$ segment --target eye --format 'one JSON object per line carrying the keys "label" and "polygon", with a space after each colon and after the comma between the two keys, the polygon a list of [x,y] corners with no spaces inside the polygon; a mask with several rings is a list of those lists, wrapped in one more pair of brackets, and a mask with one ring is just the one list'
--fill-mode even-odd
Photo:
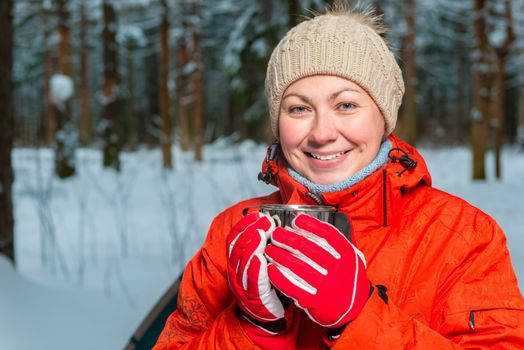
{"label": "eye", "polygon": [[292,114],[299,114],[307,112],[307,108],[304,106],[292,106],[287,110]]}
{"label": "eye", "polygon": [[338,109],[344,111],[349,111],[355,109],[356,105],[352,103],[348,102],[345,102],[338,105]]}

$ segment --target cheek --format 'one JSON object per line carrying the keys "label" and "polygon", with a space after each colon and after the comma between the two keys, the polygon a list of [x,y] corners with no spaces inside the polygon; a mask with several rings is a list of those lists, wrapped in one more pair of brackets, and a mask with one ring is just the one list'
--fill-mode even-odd
{"label": "cheek", "polygon": [[279,140],[282,148],[285,153],[291,152],[300,145],[300,143],[303,137],[302,138],[303,131],[302,133],[301,123],[296,120],[284,117],[280,119],[279,124]]}
{"label": "cheek", "polygon": [[357,130],[360,132],[354,133],[358,143],[365,144],[372,147],[381,144],[385,133],[385,123],[381,115],[378,111],[376,114],[370,115],[366,118],[359,120],[360,125],[353,125],[352,130]]}
{"label": "cheek", "polygon": [[384,133],[384,129],[383,124],[376,124],[372,126],[374,127],[369,127],[363,135],[363,142],[371,146],[375,146],[381,144],[383,139]]}

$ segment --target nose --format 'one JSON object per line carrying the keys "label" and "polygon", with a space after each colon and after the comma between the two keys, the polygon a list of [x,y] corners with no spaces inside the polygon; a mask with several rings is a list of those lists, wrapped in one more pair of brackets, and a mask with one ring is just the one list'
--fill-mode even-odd
{"label": "nose", "polygon": [[338,132],[334,118],[329,112],[321,111],[317,111],[312,126],[309,136],[309,140],[312,144],[317,145],[323,145],[335,141],[338,136]]}

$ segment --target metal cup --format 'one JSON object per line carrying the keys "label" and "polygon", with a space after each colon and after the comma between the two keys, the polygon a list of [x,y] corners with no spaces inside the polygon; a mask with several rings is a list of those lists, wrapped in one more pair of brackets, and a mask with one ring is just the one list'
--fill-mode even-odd
{"label": "metal cup", "polygon": [[269,215],[274,218],[278,226],[284,227],[286,226],[290,226],[293,219],[300,213],[306,214],[328,223],[334,225],[336,208],[331,206],[315,205],[300,205],[278,204],[268,204],[260,206],[260,211]]}

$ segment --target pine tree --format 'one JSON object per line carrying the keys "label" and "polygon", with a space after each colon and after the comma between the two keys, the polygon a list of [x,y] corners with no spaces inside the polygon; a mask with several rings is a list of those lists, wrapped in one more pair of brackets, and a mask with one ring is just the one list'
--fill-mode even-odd
{"label": "pine tree", "polygon": [[13,209],[12,188],[14,179],[12,166],[11,153],[13,146],[13,132],[14,128],[12,95],[13,87],[12,71],[13,61],[13,0],[1,0],[0,5],[0,40],[0,146],[0,250],[0,254],[4,255],[13,262],[15,261],[14,248],[14,224]]}
{"label": "pine tree", "polygon": [[92,137],[92,125],[90,106],[90,99],[89,95],[90,91],[89,80],[89,59],[88,61],[89,50],[87,41],[88,29],[88,20],[85,0],[81,0],[80,7],[80,85],[80,107],[79,132],[79,139],[82,144],[86,144],[90,142]]}
{"label": "pine tree", "polygon": [[[54,110],[53,114],[56,116],[55,145],[55,172],[61,178],[66,178],[75,174],[75,155],[77,128],[73,121],[71,101],[74,89],[73,78],[73,69],[69,4],[68,0],[57,0],[58,22],[58,31],[60,38],[58,46],[57,65],[59,75],[54,75],[52,79],[53,85],[60,85],[52,88]],[[62,86],[63,83],[67,83],[71,92],[63,96],[58,97],[64,90]]]}
{"label": "pine tree", "polygon": [[170,54],[169,56],[169,30],[170,26],[169,19],[170,14],[167,0],[161,0],[163,11],[161,22],[160,35],[160,47],[159,92],[159,97],[160,119],[161,123],[160,132],[160,142],[162,151],[164,168],[172,168],[172,156],[171,152],[172,142],[172,128],[171,105],[171,100],[168,87]]}
{"label": "pine tree", "polygon": [[192,75],[193,95],[194,142],[194,159],[197,161],[203,161],[203,156],[204,132],[205,128],[204,104],[203,75],[203,62],[201,42],[201,27],[198,22],[194,22],[196,18],[200,18],[202,6],[196,2],[191,5],[191,15],[192,21],[190,24],[192,39],[192,60],[195,64],[195,68]]}
{"label": "pine tree", "polygon": [[104,73],[103,98],[103,122],[102,126],[103,152],[103,165],[114,169],[120,171],[120,156],[121,142],[118,130],[118,122],[120,110],[119,105],[119,83],[117,51],[116,32],[116,12],[111,2],[107,0],[103,1],[103,13],[104,27],[102,32],[103,50]]}
{"label": "pine tree", "polygon": [[512,22],[511,5],[511,0],[504,0],[504,7],[501,15],[503,24],[502,29],[505,33],[503,41],[496,43],[491,43],[494,49],[496,61],[496,83],[495,87],[496,95],[492,102],[494,120],[490,123],[494,130],[495,172],[495,177],[500,178],[502,173],[501,164],[501,156],[503,140],[505,128],[506,104],[506,64],[511,47],[515,39]]}
{"label": "pine tree", "polygon": [[474,47],[472,80],[473,78],[473,106],[470,114],[471,130],[471,144],[473,167],[473,180],[484,180],[486,177],[485,164],[485,155],[487,150],[491,87],[492,87],[491,74],[492,53],[491,53],[487,35],[486,0],[474,0],[473,5]]}
{"label": "pine tree", "polygon": [[403,137],[410,143],[415,143],[419,137],[419,118],[417,108],[417,87],[418,83],[416,53],[416,44],[415,7],[416,5],[415,0],[408,0],[404,2],[404,7],[406,27],[406,33],[403,42],[403,68],[405,87],[405,91],[402,110],[402,114],[400,119],[402,124]]}

